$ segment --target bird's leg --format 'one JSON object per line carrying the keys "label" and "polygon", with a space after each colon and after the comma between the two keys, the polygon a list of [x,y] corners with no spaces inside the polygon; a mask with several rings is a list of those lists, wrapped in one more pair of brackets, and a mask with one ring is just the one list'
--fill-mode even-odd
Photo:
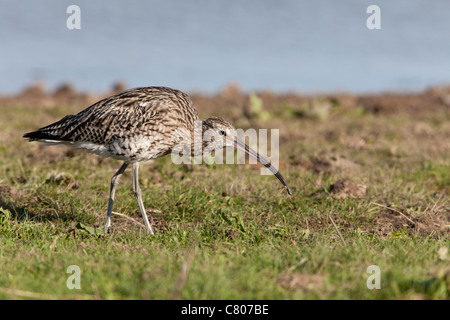
{"label": "bird's leg", "polygon": [[107,217],[105,225],[105,232],[107,232],[111,224],[111,217],[114,200],[116,188],[119,182],[120,177],[126,169],[128,167],[128,163],[124,162],[117,172],[114,175],[111,180],[111,184],[109,200],[107,213]]}
{"label": "bird's leg", "polygon": [[152,235],[154,234],[154,233],[148,220],[148,219],[142,200],[142,194],[141,190],[139,186],[139,179],[138,177],[139,163],[137,162],[133,164],[133,180],[132,189],[138,203],[139,209],[142,216],[144,220],[144,222],[148,232]]}

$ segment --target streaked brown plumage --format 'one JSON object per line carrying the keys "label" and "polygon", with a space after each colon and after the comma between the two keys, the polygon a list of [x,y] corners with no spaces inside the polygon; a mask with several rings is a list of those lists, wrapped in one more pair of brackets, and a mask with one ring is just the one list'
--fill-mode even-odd
{"label": "streaked brown plumage", "polygon": [[[173,138],[175,132],[182,132],[182,138],[191,141],[189,147],[192,155],[197,155],[203,151],[194,148],[195,134],[195,124],[198,120],[198,113],[188,95],[178,90],[165,87],[143,87],[128,90],[113,96],[103,99],[75,115],[68,115],[54,123],[23,136],[31,141],[38,141],[50,144],[67,144],[73,147],[103,156],[116,158],[124,162],[111,180],[111,188],[105,230],[109,228],[116,186],[120,177],[129,164],[133,164],[133,192],[135,196],[148,231],[153,235],[142,201],[141,192],[138,182],[138,171],[140,162],[160,157],[168,154],[179,145],[179,141]],[[239,148],[255,158],[273,172],[291,194],[290,190],[280,173],[265,159],[237,139],[235,130],[230,123],[220,118],[211,117],[201,122],[201,129],[203,134],[206,130],[211,130],[216,133],[218,139],[214,141],[214,148],[222,148],[228,146]]]}

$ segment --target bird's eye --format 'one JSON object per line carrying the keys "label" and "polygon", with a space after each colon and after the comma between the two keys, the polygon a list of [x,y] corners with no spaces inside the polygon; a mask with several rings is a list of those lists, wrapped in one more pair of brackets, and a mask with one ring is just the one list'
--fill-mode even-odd
{"label": "bird's eye", "polygon": [[220,129],[219,134],[225,136],[226,134],[227,133],[223,130],[221,130]]}

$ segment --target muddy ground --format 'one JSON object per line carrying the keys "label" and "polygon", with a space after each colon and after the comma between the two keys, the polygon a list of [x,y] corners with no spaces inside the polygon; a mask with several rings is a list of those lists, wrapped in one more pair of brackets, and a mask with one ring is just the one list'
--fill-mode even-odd
{"label": "muddy ground", "polygon": [[[390,92],[371,94],[361,94],[357,95],[346,92],[309,94],[297,93],[280,93],[268,90],[253,92],[246,92],[241,89],[238,84],[230,84],[215,94],[205,94],[198,91],[188,92],[200,113],[217,113],[217,111],[229,110],[232,105],[239,116],[242,110],[244,115],[248,116],[251,101],[250,96],[255,93],[261,99],[265,109],[271,110],[281,106],[296,106],[316,100],[327,100],[334,105],[338,105],[345,110],[350,110],[360,107],[370,113],[380,115],[404,112],[419,118],[425,114],[440,110],[446,111],[447,116],[450,111],[450,86],[435,86],[421,92],[404,93]],[[59,105],[76,105],[82,108],[96,102],[100,99],[120,92],[129,88],[125,83],[114,84],[109,91],[101,93],[81,92],[69,84],[63,84],[53,90],[47,89],[45,85],[39,82],[24,88],[19,94],[0,96],[0,106],[6,106],[21,105],[31,107],[44,107],[49,108]],[[301,116],[301,111],[297,110],[297,115]]]}

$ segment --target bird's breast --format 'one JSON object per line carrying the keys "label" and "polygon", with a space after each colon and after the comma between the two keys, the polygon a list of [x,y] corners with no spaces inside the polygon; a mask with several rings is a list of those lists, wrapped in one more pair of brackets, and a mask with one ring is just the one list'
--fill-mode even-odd
{"label": "bird's breast", "polygon": [[165,155],[170,152],[170,146],[165,143],[156,135],[143,135],[125,136],[115,136],[111,138],[109,142],[105,144],[101,144],[90,142],[75,142],[71,143],[73,147],[105,157],[110,157],[124,161],[135,162],[139,162],[157,158]]}

